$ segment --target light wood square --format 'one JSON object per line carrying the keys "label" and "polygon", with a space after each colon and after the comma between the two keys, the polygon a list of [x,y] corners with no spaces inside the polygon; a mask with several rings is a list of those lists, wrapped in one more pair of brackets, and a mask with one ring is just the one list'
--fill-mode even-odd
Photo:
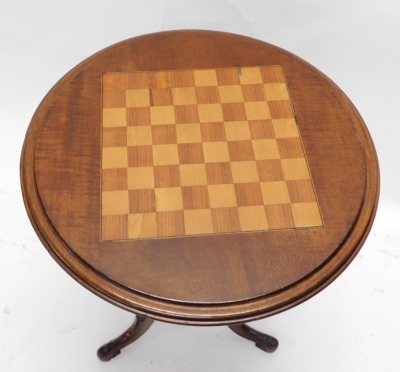
{"label": "light wood square", "polygon": [[262,139],[258,140],[254,140],[252,141],[255,159],[257,160],[272,159],[279,159],[280,155],[278,145],[276,139]]}
{"label": "light wood square", "polygon": [[130,89],[126,90],[126,106],[129,107],[145,107],[150,106],[150,100],[149,89]]}
{"label": "light wood square", "polygon": [[251,139],[251,136],[248,122],[246,121],[233,121],[231,122],[226,122],[224,123],[226,136],[227,140],[230,141],[247,140]]}
{"label": "light wood square", "polygon": [[102,169],[119,168],[124,168],[128,167],[128,156],[126,147],[109,147],[102,149]]}
{"label": "light wood square", "polygon": [[129,239],[144,238],[148,238],[157,237],[157,228],[156,213],[140,213],[136,214],[128,214],[128,235]]}
{"label": "light wood square", "polygon": [[135,214],[129,214],[128,217],[128,238],[131,239],[135,239],[139,238],[140,233],[143,220],[144,213],[139,213]]}
{"label": "light wood square", "polygon": [[210,208],[236,207],[237,205],[234,185],[230,184],[222,184],[220,185],[208,185],[208,189],[210,201]]}
{"label": "light wood square", "polygon": [[207,185],[207,180],[205,164],[184,164],[180,165],[180,169],[181,185],[185,186]]}
{"label": "light wood square", "polygon": [[121,190],[117,191],[108,191],[102,192],[102,215],[120,215],[129,213],[129,199],[127,190]]}
{"label": "light wood square", "polygon": [[185,210],[184,212],[185,234],[188,235],[205,234],[209,234],[213,233],[213,227],[211,211],[210,209],[199,209],[197,210]]}
{"label": "light wood square", "polygon": [[309,203],[294,203],[291,205],[295,226],[300,228],[301,227],[322,226],[322,221],[318,206],[316,202]]}
{"label": "light wood square", "polygon": [[194,72],[194,76],[195,86],[217,86],[218,84],[217,78],[215,70],[195,70]]}
{"label": "light wood square", "polygon": [[250,67],[248,68],[241,68],[241,73],[239,76],[241,84],[258,84],[263,83],[261,72],[259,67]]}
{"label": "light wood square", "polygon": [[104,109],[103,110],[103,127],[118,127],[125,126],[127,125],[126,108],[106,108]]}
{"label": "light wood square", "polygon": [[157,166],[158,165],[172,165],[179,164],[178,146],[175,144],[167,144],[165,145],[154,145],[152,146],[153,154],[153,164]]}
{"label": "light wood square", "polygon": [[287,186],[285,181],[274,181],[272,182],[261,182],[261,188],[263,199],[264,205],[281,204],[286,204],[290,203],[290,198]]}
{"label": "light wood square", "polygon": [[234,183],[238,183],[257,182],[259,181],[257,166],[255,161],[242,161],[238,162],[231,162],[231,166],[233,181]]}
{"label": "light wood square", "polygon": [[106,91],[121,90],[125,90],[126,88],[126,75],[123,73],[107,73],[103,75],[103,89]]}
{"label": "light wood square", "polygon": [[150,89],[164,88],[168,88],[171,87],[171,71],[153,71],[148,73],[148,85]]}
{"label": "light wood square", "polygon": [[196,124],[176,124],[177,142],[180,143],[197,143],[202,142],[202,138],[200,124],[198,123],[194,123]]}
{"label": "light wood square", "polygon": [[204,159],[206,163],[219,162],[229,162],[230,160],[228,147],[227,142],[205,142],[204,144],[203,142],[203,147]]}
{"label": "light wood square", "polygon": [[127,142],[128,146],[152,145],[152,134],[151,127],[149,126],[129,126],[131,127],[127,127]]}
{"label": "light wood square", "polygon": [[199,120],[203,123],[206,122],[222,122],[223,120],[223,115],[222,108],[221,104],[199,104],[198,107]]}
{"label": "light wood square", "polygon": [[220,86],[218,87],[219,91],[219,94],[221,103],[242,102],[244,101],[241,85],[229,85],[227,86]]}
{"label": "light wood square", "polygon": [[150,107],[150,117],[151,125],[170,124],[175,124],[175,113],[174,106],[154,106]]}
{"label": "light wood square", "polygon": [[290,118],[286,119],[273,119],[272,121],[276,138],[290,138],[299,137],[299,132],[294,118]]}
{"label": "light wood square", "polygon": [[156,210],[157,212],[168,211],[174,211],[183,210],[183,203],[182,192],[180,187],[172,187],[168,188],[163,188],[155,189],[155,196]]}
{"label": "light wood square", "polygon": [[172,89],[173,97],[173,101],[174,105],[184,105],[197,104],[196,88],[192,87],[183,87],[181,88],[174,88]]}
{"label": "light wood square", "polygon": [[244,207],[238,207],[239,219],[240,223],[241,231],[251,231],[264,230],[268,229],[268,224],[267,220],[264,206],[246,206]]}
{"label": "light wood square", "polygon": [[292,158],[288,159],[282,159],[281,162],[284,175],[286,180],[291,180],[310,179],[310,175],[307,164],[305,158]]}
{"label": "light wood square", "polygon": [[140,230],[139,238],[144,238],[157,237],[157,226],[156,213],[145,213],[143,216],[141,231]]}
{"label": "light wood square", "polygon": [[268,84],[264,84],[264,88],[266,96],[268,101],[279,100],[289,100],[289,96],[286,84],[284,83],[266,83]]}
{"label": "light wood square", "polygon": [[270,119],[271,117],[269,107],[267,102],[260,101],[262,102],[246,102],[244,103],[246,112],[247,119],[250,120],[257,120]]}
{"label": "light wood square", "polygon": [[149,189],[154,188],[154,176],[153,167],[134,167],[132,168],[128,168],[128,189]]}

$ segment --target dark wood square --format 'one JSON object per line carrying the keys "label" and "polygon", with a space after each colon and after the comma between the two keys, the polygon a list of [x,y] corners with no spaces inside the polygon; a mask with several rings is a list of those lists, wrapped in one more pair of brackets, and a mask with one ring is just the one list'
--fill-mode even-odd
{"label": "dark wood square", "polygon": [[207,86],[203,87],[195,87],[196,91],[197,103],[200,104],[205,104],[220,103],[220,99],[218,87],[214,86]]}
{"label": "dark wood square", "polygon": [[194,123],[198,123],[199,121],[199,117],[197,105],[179,105],[174,107],[175,112],[176,122],[177,124]]}
{"label": "dark wood square", "polygon": [[223,163],[206,163],[207,183],[211,185],[214,184],[229,184],[233,183],[231,166],[229,162]]}
{"label": "dark wood square", "polygon": [[243,121],[247,119],[244,103],[240,102],[241,103],[223,103],[222,105],[224,121]]}
{"label": "dark wood square", "polygon": [[151,127],[152,137],[152,141],[153,145],[169,144],[173,144],[177,143],[176,125],[152,125]]}
{"label": "dark wood square", "polygon": [[226,136],[224,123],[222,122],[217,122],[213,123],[201,123],[201,130],[202,138],[203,142],[213,142],[226,141]]}
{"label": "dark wood square", "polygon": [[136,146],[128,147],[128,166],[131,167],[137,167],[152,166],[153,164],[153,156],[152,147],[151,145],[147,145],[145,146]]}
{"label": "dark wood square", "polygon": [[128,107],[130,108],[126,108],[127,112],[127,125],[130,126],[138,126],[149,125],[151,124],[150,117],[150,107]]}
{"label": "dark wood square", "polygon": [[147,213],[156,211],[155,204],[155,196],[154,189],[142,189],[138,190],[129,190],[128,197],[129,195],[129,212],[133,214],[138,213]]}
{"label": "dark wood square", "polygon": [[204,157],[203,148],[201,143],[190,143],[186,144],[178,144],[178,148],[179,160],[180,164],[191,164],[204,163]]}
{"label": "dark wood square", "polygon": [[156,188],[171,187],[175,187],[180,186],[180,173],[178,165],[167,165],[163,166],[154,166],[154,180]]}
{"label": "dark wood square", "polygon": [[231,162],[232,161],[242,161],[253,160],[255,159],[254,154],[253,146],[251,141],[249,140],[244,140],[242,141],[229,141],[228,144],[228,148]]}
{"label": "dark wood square", "polygon": [[150,94],[150,105],[153,106],[169,106],[173,105],[173,100],[172,89],[170,88],[160,88],[156,89],[151,89]]}
{"label": "dark wood square", "polygon": [[263,199],[260,184],[259,182],[253,182],[251,183],[238,183],[234,185],[236,194],[237,206],[248,206],[263,205]]}
{"label": "dark wood square", "polygon": [[209,199],[208,190],[207,186],[186,186],[182,188],[183,206],[184,210],[193,209],[203,209],[210,208],[210,204]]}
{"label": "dark wood square", "polygon": [[252,120],[250,121],[249,122],[249,127],[252,139],[268,139],[275,138],[275,135],[273,125],[271,120]]}

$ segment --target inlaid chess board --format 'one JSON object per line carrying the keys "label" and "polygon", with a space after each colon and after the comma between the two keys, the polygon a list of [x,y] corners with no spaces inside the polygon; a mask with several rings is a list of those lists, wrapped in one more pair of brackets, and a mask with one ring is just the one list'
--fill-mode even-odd
{"label": "inlaid chess board", "polygon": [[219,69],[116,73],[103,74],[102,161],[102,240],[139,239],[229,233],[275,229],[308,228],[322,226],[322,219],[285,78],[281,66],[265,66]]}

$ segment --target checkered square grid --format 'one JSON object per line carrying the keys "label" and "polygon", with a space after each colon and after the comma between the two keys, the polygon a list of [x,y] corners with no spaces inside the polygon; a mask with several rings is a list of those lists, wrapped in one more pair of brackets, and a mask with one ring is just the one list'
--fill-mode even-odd
{"label": "checkered square grid", "polygon": [[297,228],[322,227],[322,220],[283,71],[280,66],[254,67],[146,72],[108,73],[103,75],[102,160],[102,240],[138,239]]}

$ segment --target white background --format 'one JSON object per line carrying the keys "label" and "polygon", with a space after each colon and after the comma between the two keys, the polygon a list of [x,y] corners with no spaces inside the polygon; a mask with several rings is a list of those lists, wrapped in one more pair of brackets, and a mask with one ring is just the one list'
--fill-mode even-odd
{"label": "white background", "polygon": [[[400,127],[400,8],[398,0],[270,0],[156,1],[14,0],[1,2],[0,9],[0,371],[285,371],[377,371],[394,372],[400,370],[400,259],[400,202],[399,151]],[[281,344],[275,354],[265,354],[224,327],[186,327],[156,322],[141,339],[123,351],[119,357],[108,363],[98,361],[95,354],[97,347],[114,337],[132,323],[133,316],[101,300],[72,280],[49,256],[36,237],[24,210],[19,183],[19,157],[25,133],[32,115],[46,93],[65,73],[91,54],[116,42],[145,33],[182,28],[221,30],[250,36],[275,44],[296,54],[311,63],[335,81],[350,98],[365,120],[376,145],[381,167],[381,199],[376,221],[369,238],[360,253],[344,274],[329,287],[307,302],[282,314],[253,323],[255,327],[276,336]]]}

